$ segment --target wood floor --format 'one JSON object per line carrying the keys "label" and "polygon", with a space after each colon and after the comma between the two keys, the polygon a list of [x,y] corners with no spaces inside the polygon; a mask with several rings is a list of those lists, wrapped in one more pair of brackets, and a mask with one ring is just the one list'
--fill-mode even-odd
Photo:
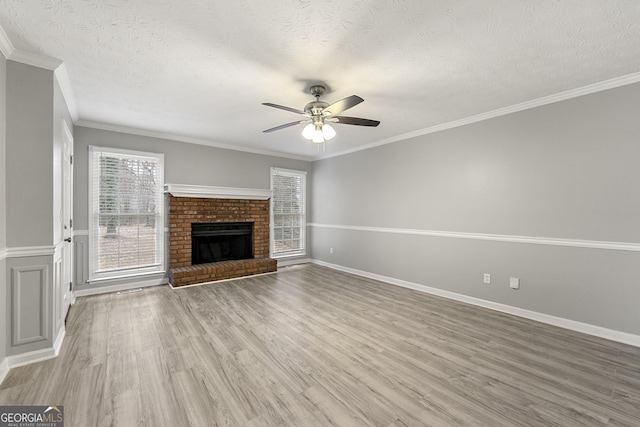
{"label": "wood floor", "polygon": [[425,426],[479,425],[484,426],[640,426],[640,349],[619,344],[354,276],[314,265],[288,267],[275,274],[176,290],[165,287],[146,288],[141,293],[119,296],[112,294],[79,298],[70,313],[64,343],[59,358],[11,370],[0,388],[0,405],[64,405],[67,426]]}

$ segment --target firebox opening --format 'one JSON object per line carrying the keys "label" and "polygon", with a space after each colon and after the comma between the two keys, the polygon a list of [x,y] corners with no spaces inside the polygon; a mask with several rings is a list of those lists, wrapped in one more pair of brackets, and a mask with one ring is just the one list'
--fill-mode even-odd
{"label": "firebox opening", "polygon": [[192,236],[192,265],[231,260],[248,259],[253,258],[252,242],[253,240],[253,222],[226,222],[224,223],[192,223],[191,238]]}

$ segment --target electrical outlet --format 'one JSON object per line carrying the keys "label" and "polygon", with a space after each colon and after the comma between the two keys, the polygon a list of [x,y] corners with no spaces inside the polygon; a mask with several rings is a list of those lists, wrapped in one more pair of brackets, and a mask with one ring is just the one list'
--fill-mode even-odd
{"label": "electrical outlet", "polygon": [[333,249],[331,246],[330,250],[330,254],[333,254]]}
{"label": "electrical outlet", "polygon": [[511,277],[510,280],[510,288],[516,290],[518,290],[520,287],[520,282],[519,278]]}
{"label": "electrical outlet", "polygon": [[490,284],[491,282],[491,275],[487,273],[485,273],[483,278],[483,282],[486,284]]}

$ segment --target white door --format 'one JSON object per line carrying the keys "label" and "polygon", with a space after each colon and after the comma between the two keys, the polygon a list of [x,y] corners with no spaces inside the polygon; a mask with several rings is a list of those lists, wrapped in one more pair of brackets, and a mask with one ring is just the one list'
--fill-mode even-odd
{"label": "white door", "polygon": [[61,285],[62,291],[62,319],[65,319],[72,300],[73,260],[73,247],[72,236],[73,222],[72,218],[73,204],[73,138],[65,122],[64,128],[63,147],[63,159],[62,163],[63,173],[62,218],[63,224],[63,236],[64,242],[62,251],[61,268],[61,273],[62,281]]}

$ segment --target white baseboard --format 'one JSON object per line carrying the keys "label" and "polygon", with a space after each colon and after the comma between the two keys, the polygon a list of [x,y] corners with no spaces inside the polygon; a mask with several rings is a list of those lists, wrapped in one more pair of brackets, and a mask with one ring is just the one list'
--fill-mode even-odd
{"label": "white baseboard", "polygon": [[6,377],[8,373],[10,368],[9,369],[8,359],[5,357],[0,363],[0,385]]}
{"label": "white baseboard", "polygon": [[43,349],[6,357],[9,369],[48,360],[58,356],[66,333],[64,326],[59,332],[54,342],[53,347]]}
{"label": "white baseboard", "polygon": [[320,260],[312,259],[312,263],[360,276],[442,297],[482,307],[528,319],[574,331],[634,346],[640,348],[640,336],[563,318],[507,305],[427,286],[394,278],[335,264],[328,263]]}
{"label": "white baseboard", "polygon": [[48,360],[57,357],[56,350],[52,347],[43,349],[29,352],[17,355],[7,357],[8,361],[9,368],[14,368],[34,363]]}
{"label": "white baseboard", "polygon": [[55,355],[56,356],[58,356],[60,352],[62,345],[63,342],[66,335],[66,330],[64,326],[62,326],[55,341],[54,342],[53,347]]}
{"label": "white baseboard", "polygon": [[93,288],[87,288],[74,291],[74,301],[76,296],[78,297],[102,294],[132,289],[156,286],[167,284],[167,279],[159,279],[155,280],[139,281],[128,283],[115,285],[105,286]]}

